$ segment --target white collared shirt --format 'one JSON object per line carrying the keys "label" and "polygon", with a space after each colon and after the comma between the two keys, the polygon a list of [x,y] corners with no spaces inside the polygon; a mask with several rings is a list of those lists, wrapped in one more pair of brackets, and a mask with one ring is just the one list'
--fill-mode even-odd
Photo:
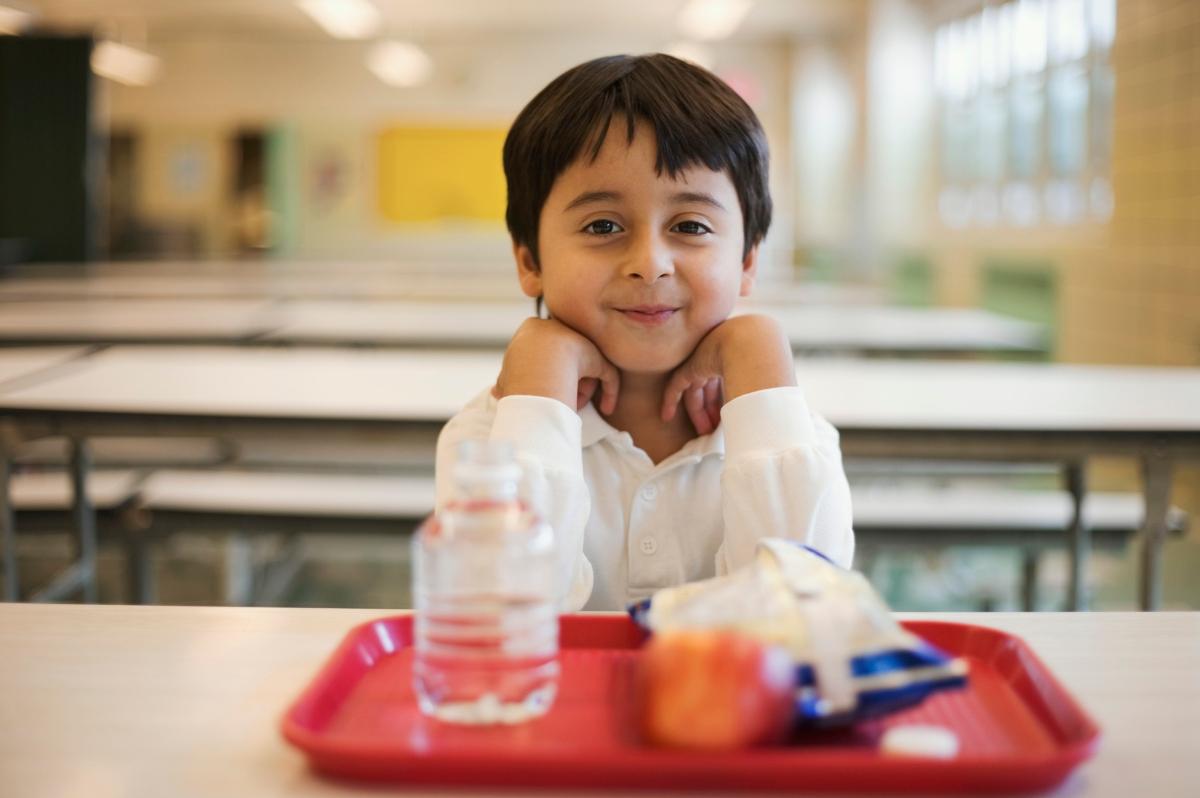
{"label": "white collared shirt", "polygon": [[513,440],[525,471],[524,495],[552,526],[559,546],[564,610],[620,610],[661,588],[724,574],[750,562],[756,542],[763,537],[787,537],[812,546],[847,568],[855,550],[849,488],[842,465],[838,434],[829,423],[809,409],[800,387],[779,387],[743,395],[723,405],[720,425],[712,434],[697,437],[656,466],[626,433],[611,427],[590,404],[577,414],[559,400],[519,394],[496,400],[488,389],[474,399],[443,428],[437,444],[437,507],[441,509],[454,491],[450,476],[457,443],[472,437]]}

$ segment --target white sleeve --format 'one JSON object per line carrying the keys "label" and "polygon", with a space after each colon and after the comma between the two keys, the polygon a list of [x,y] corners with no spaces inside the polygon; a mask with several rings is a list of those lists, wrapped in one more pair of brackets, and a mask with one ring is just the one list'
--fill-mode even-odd
{"label": "white sleeve", "polygon": [[523,495],[542,515],[554,531],[559,557],[560,605],[565,613],[581,610],[591,594],[594,578],[592,568],[583,553],[584,532],[590,512],[590,495],[583,474],[580,417],[562,402],[544,397],[515,395],[496,400],[489,394],[466,407],[443,428],[438,440],[436,466],[437,502],[440,509],[450,497],[452,489],[451,471],[458,443],[469,438],[503,439],[513,442],[524,472]]}
{"label": "white sleeve", "polygon": [[806,543],[845,568],[851,565],[855,546],[850,491],[843,467],[837,431],[828,422],[810,410],[800,387],[781,387],[748,393],[727,403],[721,412],[726,448],[721,484],[725,538],[717,555],[716,572],[722,575],[751,562],[757,541],[764,537],[781,537]]}

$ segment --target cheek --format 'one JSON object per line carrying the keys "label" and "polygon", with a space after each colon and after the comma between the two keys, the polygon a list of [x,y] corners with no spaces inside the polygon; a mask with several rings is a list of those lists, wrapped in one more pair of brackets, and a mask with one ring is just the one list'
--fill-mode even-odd
{"label": "cheek", "polygon": [[564,268],[560,264],[551,270],[544,273],[543,290],[546,306],[553,316],[582,331],[587,327],[589,319],[595,314],[604,281],[598,278],[596,270],[590,270],[585,267],[573,268]]}
{"label": "cheek", "polygon": [[740,292],[741,279],[740,266],[731,269],[727,264],[722,266],[701,270],[690,279],[692,295],[698,306],[707,315],[712,314],[718,316],[722,319],[731,312]]}

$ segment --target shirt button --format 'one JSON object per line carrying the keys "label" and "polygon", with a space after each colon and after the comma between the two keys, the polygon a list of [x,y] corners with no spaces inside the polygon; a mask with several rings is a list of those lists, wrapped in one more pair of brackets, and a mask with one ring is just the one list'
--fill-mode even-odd
{"label": "shirt button", "polygon": [[655,539],[647,536],[640,541],[640,547],[642,552],[647,555],[653,555],[657,550],[657,543]]}
{"label": "shirt button", "polygon": [[653,485],[646,485],[641,490],[641,497],[647,501],[654,501],[658,494],[658,489]]}

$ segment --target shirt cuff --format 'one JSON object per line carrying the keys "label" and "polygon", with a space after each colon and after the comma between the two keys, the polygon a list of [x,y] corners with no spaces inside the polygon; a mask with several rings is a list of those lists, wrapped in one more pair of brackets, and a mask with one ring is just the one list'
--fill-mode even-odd
{"label": "shirt cuff", "polygon": [[811,413],[802,389],[795,386],[784,386],[756,391],[736,397],[721,408],[721,420],[724,431],[727,459],[766,454],[817,443],[817,436]]}
{"label": "shirt cuff", "polygon": [[519,453],[534,457],[548,468],[573,473],[582,473],[581,417],[561,401],[545,397],[526,395],[510,395],[497,400],[490,438],[494,440],[509,440]]}

